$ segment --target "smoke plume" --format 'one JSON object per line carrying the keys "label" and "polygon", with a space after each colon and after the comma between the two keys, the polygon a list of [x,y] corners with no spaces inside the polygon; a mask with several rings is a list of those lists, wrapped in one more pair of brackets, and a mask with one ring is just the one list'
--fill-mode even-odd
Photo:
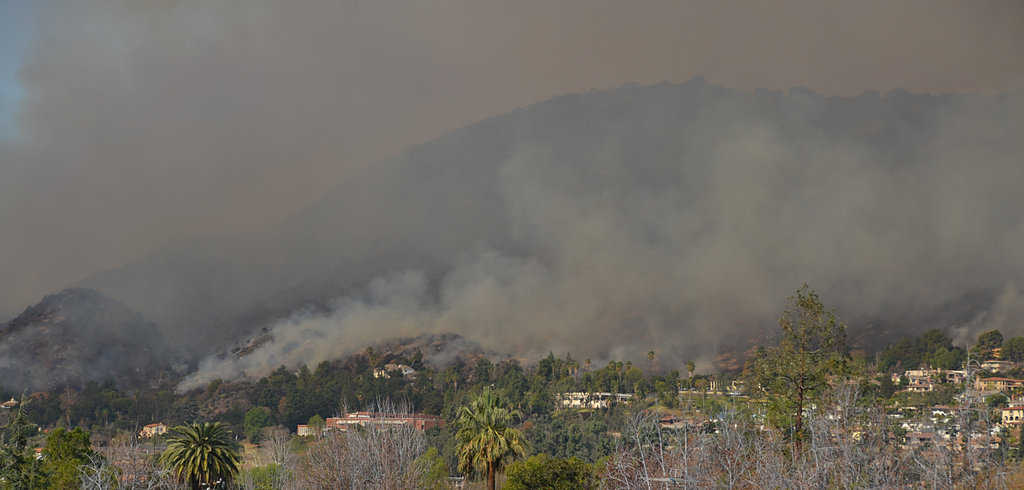
{"label": "smoke plume", "polygon": [[[532,358],[552,352],[596,359],[641,359],[653,349],[665,369],[677,368],[691,357],[707,370],[722,350],[742,350],[772,334],[787,297],[807,281],[850,323],[852,338],[863,337],[872,322],[889,321],[888,335],[906,334],[932,327],[955,329],[975,318],[969,332],[1000,327],[1006,335],[1022,334],[1020,283],[1024,256],[1016,245],[1024,232],[1020,135],[1024,129],[1024,96],[921,96],[898,91],[882,96],[870,93],[854,98],[824,97],[809,91],[739,93],[695,80],[679,85],[632,87],[588,95],[562,97],[468,128],[395,161],[386,186],[368,191],[378,199],[362,209],[385,209],[392,198],[430,210],[409,216],[426,222],[423,232],[395,238],[399,243],[457,232],[461,224],[446,222],[445,199],[493,187],[496,202],[470,200],[484,211],[468,214],[467,222],[489,221],[502,224],[493,235],[479,234],[477,245],[463,245],[456,259],[432,269],[407,268],[381,275],[320,311],[293,316],[271,328],[272,340],[242,359],[207,359],[185,387],[215,379],[260,373],[278,365],[314,364],[361,348],[377,339],[423,333],[458,332],[492,350]],[[397,173],[408,174],[408,186],[422,185],[418,167],[439,159],[450,176],[439,196],[396,192]],[[502,148],[497,142],[512,127],[528,127],[505,157],[466,158],[465,147]],[[964,303],[966,296],[982,291],[983,304]]]}

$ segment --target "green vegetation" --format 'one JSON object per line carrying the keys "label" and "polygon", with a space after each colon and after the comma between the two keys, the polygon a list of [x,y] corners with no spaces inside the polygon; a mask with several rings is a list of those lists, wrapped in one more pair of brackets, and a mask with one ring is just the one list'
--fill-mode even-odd
{"label": "green vegetation", "polygon": [[531,457],[525,460],[512,463],[508,469],[508,478],[503,488],[507,490],[532,490],[539,489],[562,490],[585,490],[597,487],[598,475],[595,467],[584,462],[577,458],[561,459],[552,457],[542,453]]}
{"label": "green vegetation", "polygon": [[806,408],[815,403],[819,403],[826,389],[836,382],[832,377],[839,376],[843,377],[848,374],[850,357],[846,345],[845,327],[831,311],[826,310],[816,292],[805,284],[791,299],[779,322],[783,336],[776,347],[759,347],[751,363],[753,379],[768,397],[772,423],[779,429],[791,428],[796,454],[800,455],[802,442],[805,436],[803,419]]}
{"label": "green vegetation", "polygon": [[456,435],[460,471],[468,474],[473,471],[481,471],[486,473],[488,490],[494,490],[496,474],[502,472],[509,461],[526,455],[526,443],[521,432],[510,425],[514,418],[520,418],[521,414],[516,410],[510,410],[506,399],[492,389],[487,388],[468,406],[461,407],[458,411],[458,431]]}
{"label": "green vegetation", "polygon": [[227,428],[222,423],[214,422],[175,427],[171,430],[177,435],[171,438],[167,448],[161,456],[161,462],[173,469],[178,478],[188,484],[194,489],[200,489],[201,485],[210,486],[220,485],[225,486],[239,471],[238,451],[232,446]]}
{"label": "green vegetation", "polygon": [[[688,485],[728,486],[734,477],[684,451],[699,449],[701,457],[740,458],[731,463],[742,469],[743,458],[759,458],[756,448],[788,471],[797,471],[794,456],[823,450],[821,434],[851,434],[851,426],[829,425],[819,416],[843,403],[850,424],[875,430],[845,444],[860,451],[880,450],[871,457],[900,458],[904,439],[922,429],[900,425],[903,420],[920,419],[986,431],[1020,389],[989,395],[975,405],[961,396],[969,386],[961,378],[949,379],[933,370],[898,376],[909,368],[963,369],[969,353],[937,328],[895,343],[876,355],[849,356],[845,343],[845,327],[806,285],[791,297],[779,322],[779,338],[755,351],[744,373],[698,373],[695,361],[679,362],[678,369],[656,374],[642,371],[671,357],[651,350],[636,364],[628,360],[581,360],[551,353],[531,364],[469,356],[440,367],[426,364],[420,351],[396,354],[380,348],[312,367],[278,368],[257,381],[215,381],[188,393],[176,393],[171,381],[152,390],[125,392],[112,381],[30,394],[14,409],[0,411],[0,474],[5,488],[67,488],[142,474],[150,482],[177,478],[191,486],[222,479],[243,488],[278,488],[288,480],[314,487],[358,486],[390,475],[417,488],[447,488],[449,477],[459,476],[496,485],[504,471],[507,488],[588,488],[598,480],[632,485],[642,463],[664,458],[665,468],[691,460],[696,477]],[[441,416],[447,424],[421,433],[361,429],[345,435],[321,432],[327,417],[346,412],[371,410],[390,399],[404,402],[402,410]],[[999,331],[987,331],[970,350],[973,376],[983,376],[981,354],[1012,360],[1024,355],[1024,337],[1004,339]],[[167,449],[162,458],[149,457],[129,440],[143,425],[157,422],[175,426],[171,433],[143,441],[152,455]],[[1016,432],[999,434],[999,461],[1021,459],[1021,440]],[[390,363],[417,367],[415,378],[393,370],[388,377],[374,377],[373,370]],[[900,487],[927,480],[919,472],[886,481]],[[934,451],[950,451],[945,466],[962,457],[957,441]],[[297,424],[310,424],[316,437],[290,437]],[[402,458],[389,457],[373,448],[403,447]],[[935,406],[955,406],[962,414],[932,415]],[[896,414],[895,422],[872,425],[871,418]],[[562,397],[574,392],[576,407],[563,404]],[[246,437],[251,444],[237,448],[234,434]],[[598,404],[597,393],[621,394]],[[1017,378],[1020,370],[997,374]],[[807,484],[831,486],[828,479]],[[753,470],[736,470],[747,479]],[[375,450],[379,458],[360,458]]]}
{"label": "green vegetation", "polygon": [[938,329],[930,329],[914,340],[903,338],[879,354],[877,368],[878,372],[888,372],[917,369],[923,366],[931,366],[942,369],[956,369],[963,365],[968,353],[961,348],[953,346],[951,338]]}
{"label": "green vegetation", "polygon": [[80,467],[90,462],[96,455],[91,446],[89,432],[79,428],[69,430],[58,428],[50,433],[46,439],[46,445],[42,452],[43,460],[43,471],[48,477],[48,483],[54,488],[75,488],[80,486]]}

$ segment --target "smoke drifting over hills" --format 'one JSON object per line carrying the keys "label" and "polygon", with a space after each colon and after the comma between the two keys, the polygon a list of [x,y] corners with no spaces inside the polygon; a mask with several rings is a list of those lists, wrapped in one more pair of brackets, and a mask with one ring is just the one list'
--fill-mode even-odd
{"label": "smoke drifting over hills", "polygon": [[[1024,260],[1016,245],[1024,232],[1023,164],[1024,99],[1020,96],[917,96],[903,92],[847,98],[826,98],[808,91],[739,93],[695,80],[683,84],[625,88],[588,95],[562,97],[477,124],[381,165],[387,178],[359,181],[371,202],[349,201],[343,191],[319,204],[320,210],[354,207],[391,222],[390,202],[397,198],[410,207],[401,213],[419,226],[379,232],[392,252],[403,256],[431,243],[431,234],[457,233],[464,224],[480,232],[474,240],[459,240],[438,260],[421,262],[430,274],[414,267],[380,275],[318,311],[293,315],[270,330],[275,339],[242,359],[207,359],[189,386],[284,365],[314,364],[388,336],[455,331],[496,351],[528,356],[570,351],[598,359],[640,357],[653,348],[671,365],[693,356],[708,366],[720,349],[746,349],[750,339],[771,332],[786,297],[807,280],[850,321],[855,339],[874,323],[886,323],[874,333],[905,333],[932,326],[974,334],[984,328],[1001,327],[1009,335],[1024,333],[1024,304],[1016,290]],[[436,172],[444,176],[435,192],[420,195],[412,189],[432,186],[421,179]],[[455,222],[449,216],[460,205],[474,207]],[[965,302],[965,297],[980,292],[981,303]],[[338,230],[350,229],[342,212]],[[358,255],[372,262],[377,253]]]}
{"label": "smoke drifting over hills", "polygon": [[20,50],[0,58],[0,62],[17,62],[23,100],[2,102],[17,113],[15,140],[0,138],[0,317],[11,317],[43,296],[96,271],[134,261],[168,245],[212,233],[260,230],[301,209],[358,169],[461,126],[560,94],[616,87],[626,82],[683,81],[701,73],[714,83],[745,90],[806,86],[824,94],[856,95],[869,88],[885,93],[900,86],[916,92],[998,92],[1024,88],[1024,3],[992,1],[877,0],[829,4],[812,0],[772,2],[526,1],[489,5],[467,0],[388,3],[309,0],[286,2],[239,0],[161,2],[58,0],[22,3],[0,15],[0,32],[23,34],[0,45],[0,50]]}
{"label": "smoke drifting over hills", "polygon": [[[197,358],[270,324],[275,340],[241,360],[208,359],[192,382],[331,358],[387,336],[456,331],[494,351],[522,354],[571,351],[597,359],[657,351],[665,362],[694,356],[707,364],[717,347],[769,332],[786,297],[806,280],[850,321],[892,332],[933,324],[969,333],[995,324],[1011,335],[1019,330],[1024,156],[1021,90],[1024,86],[1024,5],[1008,2],[869,1],[830,6],[814,1],[684,4],[673,2],[518,2],[493,6],[467,1],[356,4],[348,2],[142,2],[33,2],[22,60],[16,136],[0,139],[0,311],[12,316],[43,295],[77,281],[133,308]],[[985,93],[989,95],[923,96],[910,93]]]}

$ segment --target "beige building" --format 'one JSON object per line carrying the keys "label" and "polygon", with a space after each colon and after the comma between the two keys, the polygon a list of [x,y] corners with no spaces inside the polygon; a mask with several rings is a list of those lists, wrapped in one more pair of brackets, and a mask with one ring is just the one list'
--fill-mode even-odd
{"label": "beige building", "polygon": [[1020,425],[1024,420],[1024,406],[1012,406],[1001,409],[1001,422],[1003,426],[1011,426]]}
{"label": "beige building", "polygon": [[1024,387],[1024,380],[998,377],[992,377],[988,378],[977,378],[975,381],[975,389],[982,391],[1004,391],[1016,388]]}
{"label": "beige building", "polygon": [[161,423],[154,424],[145,425],[140,432],[140,437],[145,438],[153,437],[154,436],[164,434],[167,432],[167,426]]}

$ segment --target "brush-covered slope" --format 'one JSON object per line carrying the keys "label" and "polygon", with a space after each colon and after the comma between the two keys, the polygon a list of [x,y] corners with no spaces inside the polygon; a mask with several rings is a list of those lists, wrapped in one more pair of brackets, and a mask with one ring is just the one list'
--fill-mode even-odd
{"label": "brush-covered slope", "polygon": [[90,381],[102,381],[112,377],[120,388],[130,389],[153,385],[178,355],[167,347],[158,329],[139,314],[121,303],[88,289],[73,288],[47,296],[37,304],[29,307],[0,330],[0,378],[6,390],[35,390],[69,385],[80,386]]}

